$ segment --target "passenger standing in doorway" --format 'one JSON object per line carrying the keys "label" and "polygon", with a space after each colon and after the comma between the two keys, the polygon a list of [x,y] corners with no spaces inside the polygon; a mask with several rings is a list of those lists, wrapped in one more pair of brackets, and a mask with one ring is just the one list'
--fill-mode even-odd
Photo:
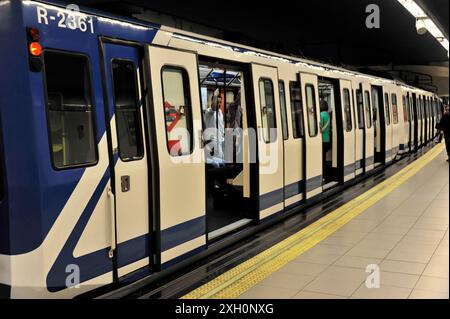
{"label": "passenger standing in doorway", "polygon": [[240,89],[235,97],[233,102],[228,105],[227,116],[227,127],[225,137],[225,159],[227,163],[242,163],[242,151],[241,147],[242,143],[242,136],[241,132],[242,124],[242,113],[241,98],[241,94]]}
{"label": "passenger standing in doorway", "polygon": [[320,103],[320,108],[321,112],[320,115],[321,121],[320,119],[322,135],[323,155],[323,162],[325,165],[326,161],[326,157],[327,153],[331,148],[331,141],[330,137],[331,127],[331,123],[330,116],[328,112],[328,104],[325,100],[321,100]]}
{"label": "passenger standing in doorway", "polygon": [[224,118],[221,107],[222,101],[219,89],[216,89],[212,97],[211,107],[206,109],[204,113],[205,129],[205,139],[206,143],[205,148],[208,162],[217,165],[223,164],[224,156],[223,152],[224,134]]}
{"label": "passenger standing in doorway", "polygon": [[240,90],[239,90],[234,100],[228,107],[228,112],[227,116],[228,128],[237,129],[241,128],[242,113],[241,98],[241,94]]}
{"label": "passenger standing in doorway", "polygon": [[[444,106],[444,113],[439,126],[440,130],[443,132],[444,136],[447,154],[450,159],[450,112],[449,105]],[[447,159],[448,163],[449,159]]]}

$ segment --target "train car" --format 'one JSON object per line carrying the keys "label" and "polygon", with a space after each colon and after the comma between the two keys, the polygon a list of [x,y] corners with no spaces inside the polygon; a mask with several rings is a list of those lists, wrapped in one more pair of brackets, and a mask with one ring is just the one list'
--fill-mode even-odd
{"label": "train car", "polygon": [[0,58],[0,296],[7,298],[68,298],[93,295],[142,279],[165,275],[209,254],[219,245],[228,245],[315,202],[389,164],[401,153],[417,150],[426,140],[426,128],[435,128],[425,120],[424,97],[432,94],[394,81],[307,60],[293,58],[159,25],[115,16],[96,11],[62,6],[58,1],[0,0],[2,52]]}

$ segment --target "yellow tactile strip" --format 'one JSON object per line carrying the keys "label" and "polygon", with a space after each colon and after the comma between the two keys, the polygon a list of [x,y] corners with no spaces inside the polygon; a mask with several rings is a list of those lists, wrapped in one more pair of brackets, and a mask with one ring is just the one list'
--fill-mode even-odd
{"label": "yellow tactile strip", "polygon": [[260,282],[285,265],[313,247],[332,234],[351,220],[379,201],[413,176],[443,151],[443,144],[436,146],[423,156],[391,177],[372,188],[368,191],[343,205],[334,211],[288,238],[255,256],[182,297],[182,299],[232,299],[237,297]]}

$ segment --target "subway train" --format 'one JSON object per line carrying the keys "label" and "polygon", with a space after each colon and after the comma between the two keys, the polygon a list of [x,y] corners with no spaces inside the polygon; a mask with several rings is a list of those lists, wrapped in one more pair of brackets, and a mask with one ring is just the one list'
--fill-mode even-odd
{"label": "subway train", "polygon": [[320,63],[269,52],[155,24],[120,17],[97,11],[64,6],[59,1],[0,0],[1,41],[0,76],[0,298],[68,298],[93,296],[150,278],[162,278],[211,253],[307,207],[332,193],[384,168],[401,156],[406,156],[432,144],[437,134],[436,125],[442,115],[442,100],[433,93],[395,81]]}

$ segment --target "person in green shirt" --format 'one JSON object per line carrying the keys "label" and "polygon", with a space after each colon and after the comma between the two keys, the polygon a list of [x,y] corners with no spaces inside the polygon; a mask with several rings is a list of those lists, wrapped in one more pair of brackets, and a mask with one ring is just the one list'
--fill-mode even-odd
{"label": "person in green shirt", "polygon": [[323,152],[323,163],[325,163],[326,157],[327,152],[330,150],[331,146],[331,141],[330,137],[331,133],[331,121],[330,116],[328,112],[328,104],[325,100],[321,100],[320,103],[320,111],[321,109],[320,117],[320,121],[322,134]]}

